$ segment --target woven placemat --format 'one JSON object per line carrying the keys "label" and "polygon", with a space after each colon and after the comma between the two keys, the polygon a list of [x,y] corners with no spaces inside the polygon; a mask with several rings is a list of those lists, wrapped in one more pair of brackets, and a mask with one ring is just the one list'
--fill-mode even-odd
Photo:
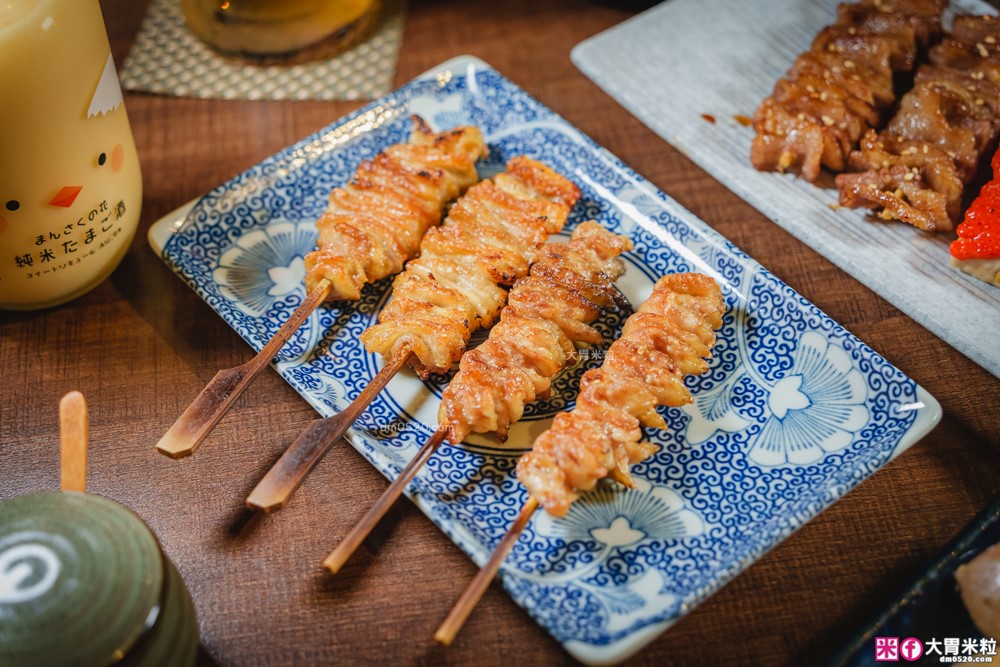
{"label": "woven placemat", "polygon": [[121,80],[126,89],[170,95],[202,98],[229,99],[353,100],[379,97],[390,92],[405,21],[405,0],[383,0],[376,22],[366,39],[347,50],[328,58],[303,62],[301,57],[289,62],[264,61],[258,62],[225,56],[214,51],[193,35],[186,25],[178,0],[153,0],[144,19],[133,49],[126,59]]}

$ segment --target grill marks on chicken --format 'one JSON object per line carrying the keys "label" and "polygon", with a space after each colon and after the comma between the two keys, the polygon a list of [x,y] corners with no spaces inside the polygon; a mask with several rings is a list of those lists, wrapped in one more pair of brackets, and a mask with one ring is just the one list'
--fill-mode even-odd
{"label": "grill marks on chicken", "polygon": [[810,182],[815,182],[823,165],[836,172],[845,170],[851,152],[866,131],[881,124],[881,116],[896,99],[893,89],[893,77],[896,73],[912,71],[919,53],[940,36],[940,15],[946,0],[864,0],[858,4],[839,4],[837,22],[823,29],[815,38],[809,51],[799,56],[790,70],[776,84],[771,96],[763,101],[754,115],[753,126],[757,134],[752,144],[751,161],[758,170],[797,173]]}
{"label": "grill marks on chicken", "polygon": [[683,381],[686,375],[706,372],[716,329],[721,326],[725,306],[719,285],[709,277],[694,273],[668,275],[658,281],[649,299],[625,323],[621,338],[611,345],[600,368],[585,373],[574,410],[557,415],[551,428],[536,439],[532,450],[518,461],[517,477],[548,512],[563,517],[580,491],[592,489],[600,478],[609,477],[631,488],[631,466],[653,455],[656,446],[642,442],[641,425],[665,429],[666,423],[656,410],[658,406],[682,406],[693,400]]}
{"label": "grill marks on chicken", "polygon": [[405,271],[394,280],[392,299],[381,312],[377,322],[360,336],[367,350],[391,359],[410,350],[414,356],[410,363],[422,377],[448,370],[461,356],[473,331],[492,325],[507,299],[506,287],[523,277],[549,235],[562,229],[570,210],[580,196],[579,188],[543,164],[524,156],[509,160],[506,172],[475,185],[453,205],[443,225],[429,230],[420,246],[420,257],[407,263]]}
{"label": "grill marks on chicken", "polygon": [[995,17],[960,16],[955,19],[952,36],[929,50],[929,63],[918,68],[913,89],[902,97],[897,113],[882,132],[868,131],[848,162],[852,173],[837,175],[841,206],[874,208],[884,220],[897,219],[929,232],[950,231],[960,219],[963,189],[974,178],[983,155],[995,144],[1000,128],[1000,23]]}
{"label": "grill marks on chicken", "polygon": [[456,198],[477,181],[475,162],[488,153],[481,131],[474,127],[462,127],[436,134],[419,117],[413,116],[414,128],[408,143],[391,146],[371,160],[362,162],[348,186],[334,189],[330,195],[328,208],[316,225],[319,231],[318,248],[305,257],[306,287],[310,292],[324,277],[332,283],[326,300],[358,300],[363,285],[400,272],[405,262],[414,256],[426,231],[440,221],[447,203]]}
{"label": "grill marks on chicken", "polygon": [[605,310],[627,307],[627,301],[613,286],[626,267],[619,255],[631,249],[633,244],[627,237],[614,234],[595,222],[588,220],[575,229],[569,242],[548,244],[543,247],[529,274],[516,282],[501,313],[501,318],[485,342],[462,356],[459,370],[444,391],[439,411],[439,425],[449,428],[449,439],[454,444],[460,442],[471,432],[496,432],[500,440],[506,440],[510,425],[519,420],[527,403],[548,396],[553,378],[578,359],[576,344],[598,345],[603,338],[590,324]]}

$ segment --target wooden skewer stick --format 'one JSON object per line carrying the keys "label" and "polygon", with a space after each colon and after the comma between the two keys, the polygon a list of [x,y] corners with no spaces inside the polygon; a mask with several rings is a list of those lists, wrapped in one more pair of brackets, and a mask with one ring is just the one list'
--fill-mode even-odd
{"label": "wooden skewer stick", "polygon": [[338,441],[388,383],[413,355],[408,350],[399,354],[383,367],[359,395],[342,411],[330,417],[313,421],[298,437],[256,486],[246,500],[247,508],[268,512],[279,509],[285,505],[291,495],[297,489],[334,443]]}
{"label": "wooden skewer stick", "polygon": [[157,445],[157,451],[171,458],[181,458],[192,454],[236,400],[258,375],[272,360],[313,311],[323,302],[329,293],[332,283],[327,279],[322,279],[282,326],[254,358],[239,366],[219,371],[160,440]]}
{"label": "wooden skewer stick", "polygon": [[441,444],[448,432],[446,428],[439,428],[421,448],[416,455],[361,519],[323,562],[324,567],[332,573],[336,574],[397,500],[405,488]]}
{"label": "wooden skewer stick", "polygon": [[537,499],[531,496],[522,508],[520,513],[488,561],[475,577],[435,634],[433,639],[445,646],[449,646],[494,578],[501,565],[539,505]]}
{"label": "wooden skewer stick", "polygon": [[72,391],[63,396],[59,404],[60,424],[61,491],[69,491],[86,492],[87,451],[88,447],[89,423],[86,403],[83,395],[77,391]]}

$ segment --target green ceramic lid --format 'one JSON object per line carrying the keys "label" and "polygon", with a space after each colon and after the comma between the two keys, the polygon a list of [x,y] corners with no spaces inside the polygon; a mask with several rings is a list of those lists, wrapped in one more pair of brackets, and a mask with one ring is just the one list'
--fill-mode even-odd
{"label": "green ceramic lid", "polygon": [[115,663],[137,642],[158,614],[164,571],[163,557],[154,536],[134,513],[111,500],[88,494],[55,492],[21,496],[0,502],[0,664],[37,667],[61,665],[106,665]]}

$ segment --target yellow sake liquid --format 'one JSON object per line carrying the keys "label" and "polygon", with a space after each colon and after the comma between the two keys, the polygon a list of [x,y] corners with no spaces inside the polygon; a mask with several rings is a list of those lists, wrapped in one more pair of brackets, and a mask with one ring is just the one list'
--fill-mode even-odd
{"label": "yellow sake liquid", "polygon": [[320,42],[339,31],[346,32],[337,39],[348,40],[353,27],[360,29],[375,8],[375,0],[181,0],[187,23],[192,32],[204,41],[222,51],[254,55],[285,55]]}
{"label": "yellow sake liquid", "polygon": [[0,0],[0,127],[0,309],[32,309],[53,306],[79,296],[104,280],[122,260],[136,231],[141,206],[142,186],[139,162],[124,105],[113,68],[107,72],[110,49],[98,0]]}

